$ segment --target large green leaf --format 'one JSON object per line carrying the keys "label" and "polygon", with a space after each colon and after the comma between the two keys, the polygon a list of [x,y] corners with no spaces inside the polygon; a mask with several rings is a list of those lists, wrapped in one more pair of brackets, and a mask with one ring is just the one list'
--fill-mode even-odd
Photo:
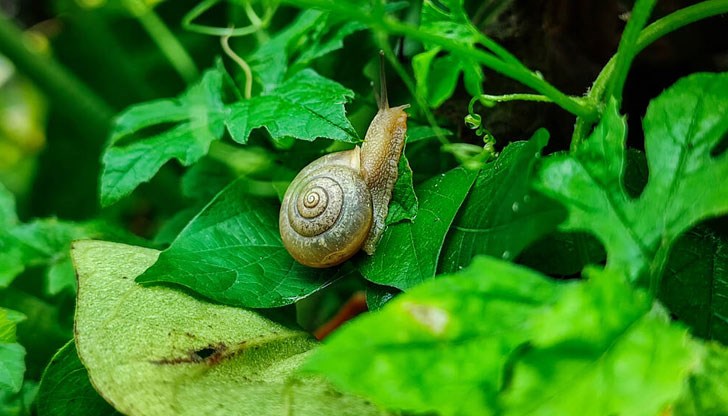
{"label": "large green leaf", "polygon": [[[218,68],[207,70],[199,82],[176,99],[165,99],[139,104],[131,107],[118,116],[111,138],[110,144],[103,156],[103,169],[101,177],[101,205],[109,205],[129,194],[139,185],[150,180],[164,164],[174,158],[185,165],[191,165],[205,155],[212,141],[220,139],[224,130],[225,109],[222,100],[222,74]],[[143,137],[144,133],[151,128],[162,129],[162,132],[153,132],[147,137]]]}
{"label": "large green leaf", "polygon": [[37,405],[38,416],[95,416],[120,415],[94,389],[89,380],[87,371],[79,359],[74,341],[71,340],[57,352],[48,365],[44,373],[39,387]]}
{"label": "large green leaf", "polygon": [[168,249],[161,253],[158,261],[136,280],[142,283],[169,282],[182,285],[206,297],[225,304],[259,308],[280,306],[292,303],[330,284],[335,274],[335,270],[319,270],[302,266],[291,257],[283,246],[278,229],[278,205],[272,202],[252,198],[248,195],[243,181],[236,181],[219,193],[215,199],[189,223]]}
{"label": "large green leaf", "polygon": [[361,400],[337,393],[320,379],[293,377],[294,372],[317,344],[306,332],[290,329],[248,310],[208,303],[167,287],[144,287],[134,283],[134,278],[152,264],[159,255],[158,251],[113,243],[93,241],[82,241],[74,244],[72,254],[79,278],[79,292],[76,316],[76,343],[79,355],[94,386],[120,412],[130,415],[313,415],[372,415],[380,412]]}
{"label": "large green leaf", "polygon": [[389,226],[378,245],[376,254],[364,259],[359,266],[359,270],[365,278],[372,282],[401,289],[407,289],[435,276],[439,255],[447,232],[455,216],[468,193],[477,175],[477,171],[470,171],[460,167],[433,178],[417,187],[416,192],[419,199],[419,207],[417,217],[411,222],[405,222]]}
{"label": "large green leaf", "polygon": [[558,204],[531,190],[532,176],[540,158],[541,152],[548,140],[548,133],[544,130],[540,130],[527,142],[514,142],[507,146],[496,160],[483,167],[449,232],[443,252],[440,271],[451,272],[468,265],[475,255],[484,254],[502,258],[507,260],[516,258],[527,246],[555,229],[564,217],[565,212]]}
{"label": "large green leaf", "polygon": [[274,140],[290,137],[311,141],[319,137],[323,137],[346,142],[356,142],[359,138],[345,115],[344,104],[353,97],[353,92],[337,83],[321,76],[309,68],[297,73],[276,88],[266,94],[230,105],[230,115],[225,123],[234,141],[242,144],[246,143],[252,130],[264,126]]}
{"label": "large green leaf", "polygon": [[728,244],[725,238],[704,229],[696,229],[687,233],[678,240],[671,251],[669,260],[665,269],[665,275],[661,283],[659,297],[676,317],[689,326],[694,334],[703,338],[716,340],[728,345]]}
{"label": "large green leaf", "polygon": [[670,319],[659,304],[653,304],[646,292],[638,291],[615,275],[599,271],[587,272],[588,282],[569,285],[557,302],[545,308],[531,319],[532,341],[514,361],[501,401],[504,415],[657,415],[677,401],[686,382],[688,373],[699,368],[702,356],[702,346],[691,340],[686,330],[680,326],[670,324]]}
{"label": "large green leaf", "polygon": [[311,358],[304,368],[326,375],[337,387],[363,395],[386,407],[415,412],[436,412],[443,415],[541,414],[546,415],[656,415],[679,397],[689,372],[699,366],[702,348],[688,338],[687,331],[671,324],[658,305],[653,305],[645,293],[634,289],[617,276],[598,271],[590,272],[588,281],[558,282],[527,269],[488,257],[476,257],[471,266],[456,274],[435,279],[396,297],[379,311],[363,316],[334,333]]}
{"label": "large green leaf", "polygon": [[721,186],[706,186],[728,176],[728,154],[711,154],[728,129],[728,74],[695,74],[682,79],[651,102],[644,119],[645,145],[649,171],[649,179],[640,197],[633,200],[625,190],[624,181],[626,125],[618,113],[615,102],[610,102],[592,135],[571,153],[549,157],[540,172],[536,185],[541,191],[563,203],[569,211],[568,219],[561,227],[566,230],[580,230],[592,232],[605,245],[608,257],[607,268],[626,271],[630,279],[649,278],[653,287],[665,264],[669,248],[678,236],[703,219],[728,212],[728,188]]}

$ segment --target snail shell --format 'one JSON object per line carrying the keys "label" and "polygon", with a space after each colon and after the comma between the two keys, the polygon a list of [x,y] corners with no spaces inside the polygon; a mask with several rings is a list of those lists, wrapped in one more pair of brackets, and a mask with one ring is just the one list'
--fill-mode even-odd
{"label": "snail shell", "polygon": [[370,125],[361,148],[330,154],[317,159],[302,170],[291,183],[283,199],[279,219],[279,229],[284,246],[298,262],[311,267],[329,267],[342,263],[362,249],[372,255],[383,232],[393,188],[397,178],[399,160],[404,147],[407,125],[407,115],[404,110],[408,105],[389,108],[382,58],[381,81],[381,91],[378,97],[379,110]]}
{"label": "snail shell", "polygon": [[282,202],[279,221],[279,227],[283,243],[288,251],[298,262],[311,267],[329,267],[345,261],[357,252],[368,236],[372,222],[372,201],[371,196],[360,170],[360,150],[357,146],[354,150],[335,153],[324,156],[311,163],[298,174],[289,187]]}

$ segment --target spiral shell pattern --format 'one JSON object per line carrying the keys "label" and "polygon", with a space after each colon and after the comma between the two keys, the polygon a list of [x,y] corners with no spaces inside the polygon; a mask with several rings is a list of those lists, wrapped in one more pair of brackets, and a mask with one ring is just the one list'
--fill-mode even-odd
{"label": "spiral shell pattern", "polygon": [[370,193],[359,171],[343,163],[339,163],[338,158],[347,157],[346,152],[342,155],[327,155],[303,169],[290,185],[284,197],[279,218],[279,227],[284,245],[291,255],[302,264],[313,267],[329,267],[340,263],[351,257],[360,249],[369,231],[372,221],[372,203]]}

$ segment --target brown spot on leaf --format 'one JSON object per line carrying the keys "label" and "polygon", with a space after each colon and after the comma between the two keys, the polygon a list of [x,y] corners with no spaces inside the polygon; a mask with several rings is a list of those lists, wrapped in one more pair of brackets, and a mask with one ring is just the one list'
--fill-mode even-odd
{"label": "brown spot on leaf", "polygon": [[227,344],[221,342],[216,344],[209,344],[201,348],[191,349],[184,355],[176,357],[167,357],[150,361],[154,364],[163,365],[170,365],[195,363],[203,363],[209,366],[213,366],[218,364],[224,360],[231,357],[242,349],[232,350],[230,349]]}

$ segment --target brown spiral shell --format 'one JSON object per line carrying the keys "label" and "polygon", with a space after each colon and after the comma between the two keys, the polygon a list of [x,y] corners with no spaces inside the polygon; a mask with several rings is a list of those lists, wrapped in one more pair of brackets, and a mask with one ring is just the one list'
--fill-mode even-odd
{"label": "brown spiral shell", "polygon": [[352,150],[330,154],[317,159],[302,170],[293,181],[286,192],[282,203],[279,220],[279,227],[283,243],[288,251],[298,262],[311,267],[330,267],[341,263],[358,252],[368,235],[372,224],[372,201],[370,192],[360,170],[360,149],[356,148]]}

